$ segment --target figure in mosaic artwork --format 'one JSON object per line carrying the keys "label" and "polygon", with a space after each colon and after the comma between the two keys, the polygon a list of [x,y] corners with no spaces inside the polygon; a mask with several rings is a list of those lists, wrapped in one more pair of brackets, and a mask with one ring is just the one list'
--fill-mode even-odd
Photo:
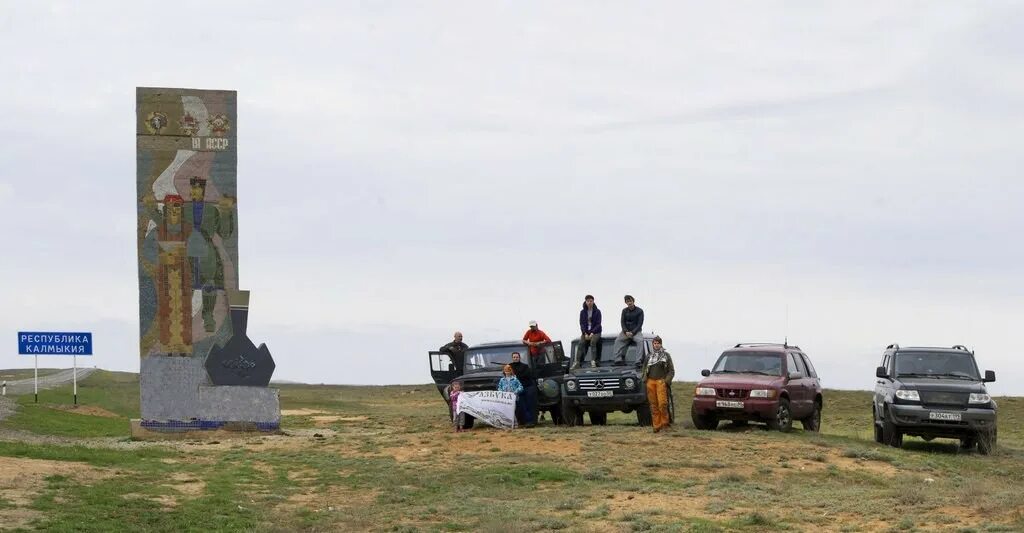
{"label": "figure in mosaic artwork", "polygon": [[219,234],[220,229],[218,209],[214,209],[214,217],[207,218],[205,197],[207,180],[198,176],[194,176],[189,179],[191,206],[191,234],[189,235],[187,249],[192,271],[192,289],[201,292],[203,328],[207,332],[213,332],[216,327],[214,312],[218,292],[224,292],[224,277],[223,266],[220,255],[213,242],[213,234]]}
{"label": "figure in mosaic artwork", "polygon": [[191,307],[192,280],[185,253],[186,229],[183,213],[183,199],[177,195],[167,195],[164,199],[164,210],[163,223],[159,230],[159,263],[157,275],[158,283],[158,314],[160,326],[160,342],[168,353],[191,355],[192,351]]}

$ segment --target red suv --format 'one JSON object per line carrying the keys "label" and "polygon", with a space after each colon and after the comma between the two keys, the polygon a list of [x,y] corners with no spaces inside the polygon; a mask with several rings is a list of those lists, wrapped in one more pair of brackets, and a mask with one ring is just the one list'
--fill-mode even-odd
{"label": "red suv", "polygon": [[799,347],[786,344],[738,344],[722,353],[712,370],[702,370],[703,378],[696,387],[691,410],[692,419],[696,428],[705,430],[716,429],[720,420],[767,422],[769,428],[789,432],[795,419],[800,421],[806,431],[819,431],[822,405],[822,390],[815,370],[809,358]]}

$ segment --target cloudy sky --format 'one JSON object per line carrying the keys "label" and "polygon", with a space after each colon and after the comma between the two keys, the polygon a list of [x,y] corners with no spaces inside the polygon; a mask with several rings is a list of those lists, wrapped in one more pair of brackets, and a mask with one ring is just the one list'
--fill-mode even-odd
{"label": "cloudy sky", "polygon": [[279,379],[335,383],[428,383],[427,354],[460,328],[471,343],[519,337],[532,318],[555,339],[574,337],[581,298],[590,292],[615,324],[623,293],[633,294],[677,361],[679,379],[695,379],[723,348],[738,341],[793,341],[810,353],[827,387],[868,389],[885,344],[967,345],[977,350],[980,366],[997,371],[996,394],[1024,394],[1024,364],[1015,330],[1024,322],[1022,138],[1024,134],[1024,4],[993,2],[727,2],[340,2],[335,5],[231,2],[0,2],[0,248],[0,333],[9,337],[0,368],[32,366],[14,347],[17,330],[93,330],[98,367],[138,371],[134,93],[136,85],[238,90],[240,286],[252,291],[249,335],[273,350]]}

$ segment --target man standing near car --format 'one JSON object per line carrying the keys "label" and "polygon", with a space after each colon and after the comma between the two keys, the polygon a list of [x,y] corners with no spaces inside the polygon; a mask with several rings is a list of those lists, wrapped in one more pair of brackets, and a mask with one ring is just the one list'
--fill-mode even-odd
{"label": "man standing near car", "polygon": [[582,364],[589,349],[593,349],[593,355],[591,361],[591,367],[596,367],[600,357],[600,338],[602,330],[602,316],[593,296],[588,294],[585,298],[583,307],[580,313],[579,320],[582,335],[578,344],[572,369],[576,369]]}
{"label": "man standing near car", "polygon": [[629,344],[636,343],[638,351],[638,359],[642,353],[642,345],[643,341],[642,328],[644,320],[644,313],[642,309],[635,305],[635,300],[632,296],[628,294],[624,296],[624,302],[626,306],[622,311],[620,321],[621,330],[615,341],[614,348],[616,365],[621,365],[625,364],[625,357]]}
{"label": "man standing near car", "polygon": [[653,431],[657,433],[668,426],[670,422],[668,410],[669,395],[669,388],[674,377],[674,367],[670,353],[663,349],[663,344],[660,336],[655,336],[652,342],[653,352],[648,356],[642,376],[646,384],[647,397],[652,417]]}
{"label": "man standing near car", "polygon": [[523,343],[529,346],[529,350],[531,357],[531,361],[535,367],[539,364],[543,364],[547,361],[539,360],[546,352],[542,347],[543,344],[552,342],[550,338],[544,331],[540,330],[536,321],[529,321],[529,328],[523,336]]}
{"label": "man standing near car", "polygon": [[521,418],[521,423],[526,427],[532,427],[536,425],[538,388],[536,380],[530,366],[521,361],[521,355],[518,351],[511,354],[512,359],[511,366],[515,375],[523,387],[523,391],[517,398],[517,413]]}
{"label": "man standing near car", "polygon": [[463,342],[463,333],[456,331],[452,342],[447,343],[440,348],[439,352],[446,354],[450,357],[457,377],[463,375],[465,353],[469,346]]}

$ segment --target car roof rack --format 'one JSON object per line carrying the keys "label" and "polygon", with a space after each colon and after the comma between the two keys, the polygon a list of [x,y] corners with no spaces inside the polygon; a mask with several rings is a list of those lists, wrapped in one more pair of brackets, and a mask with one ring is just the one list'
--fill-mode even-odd
{"label": "car roof rack", "polygon": [[971,352],[966,346],[959,344],[952,346],[952,349],[961,350],[969,352]]}
{"label": "car roof rack", "polygon": [[758,342],[754,342],[752,343],[737,343],[733,348],[749,347],[772,346],[777,346],[785,348],[791,348],[800,349],[799,346],[793,345],[789,345],[788,342],[780,343]]}
{"label": "car roof rack", "polygon": [[899,344],[898,343],[894,343],[887,346],[886,349],[892,349],[899,350],[900,348]]}

